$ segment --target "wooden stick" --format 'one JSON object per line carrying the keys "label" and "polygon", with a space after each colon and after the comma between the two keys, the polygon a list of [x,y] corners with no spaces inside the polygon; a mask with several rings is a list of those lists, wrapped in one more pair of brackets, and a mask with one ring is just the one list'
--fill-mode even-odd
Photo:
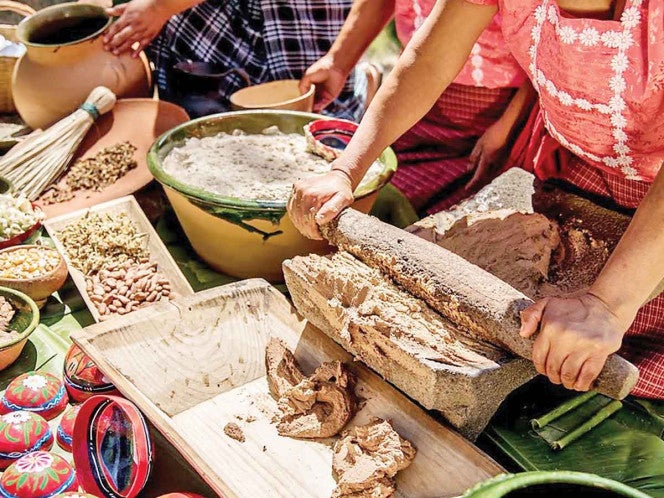
{"label": "wooden stick", "polygon": [[[420,298],[444,316],[468,331],[524,358],[531,359],[534,340],[520,337],[520,311],[533,304],[532,300],[500,279],[447,250],[407,232],[351,209],[346,209],[332,222],[321,228],[323,235],[334,245],[350,253],[370,266],[377,268],[412,294]],[[613,398],[622,399],[632,390],[638,378],[638,370],[633,365],[617,355],[610,355],[594,387],[599,392]]]}

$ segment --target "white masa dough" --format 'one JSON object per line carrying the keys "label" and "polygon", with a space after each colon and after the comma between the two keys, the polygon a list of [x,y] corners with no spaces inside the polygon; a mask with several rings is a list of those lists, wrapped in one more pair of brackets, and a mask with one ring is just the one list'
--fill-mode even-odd
{"label": "white masa dough", "polygon": [[[301,179],[326,173],[330,170],[330,162],[308,151],[305,136],[296,133],[288,134],[282,133],[274,127],[270,127],[259,134],[247,134],[238,129],[231,133],[220,133],[215,136],[200,138],[188,138],[182,146],[173,149],[165,158],[163,164],[163,170],[181,183],[218,195],[243,199],[281,201],[288,199],[294,182]],[[361,187],[376,178],[382,172],[382,166],[377,160],[371,167],[360,184]]]}

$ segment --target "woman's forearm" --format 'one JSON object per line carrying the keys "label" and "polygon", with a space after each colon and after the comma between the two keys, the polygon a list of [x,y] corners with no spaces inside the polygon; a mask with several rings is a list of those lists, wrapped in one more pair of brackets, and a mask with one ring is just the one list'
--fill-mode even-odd
{"label": "woman's forearm", "polygon": [[523,114],[523,111],[526,104],[532,100],[536,92],[529,79],[526,79],[524,83],[519,88],[512,98],[505,110],[498,121],[502,127],[506,129],[506,133],[509,133]]}
{"label": "woman's forearm", "polygon": [[351,179],[352,186],[356,187],[368,168],[380,153],[426,114],[440,95],[454,79],[463,67],[474,44],[495,13],[495,7],[472,4],[463,0],[450,0],[444,5],[439,1],[430,15],[405,49],[396,66],[373,100],[356,133],[341,157],[334,162],[333,169],[344,171]]}
{"label": "woman's forearm", "polygon": [[357,63],[368,47],[393,16],[395,7],[395,0],[355,0],[347,18],[340,32],[328,53],[335,62],[335,66],[348,73]]}
{"label": "woman's forearm", "polygon": [[641,203],[627,229],[590,291],[604,302],[619,317],[633,317],[641,306],[645,303],[664,278],[664,167],[657,176],[649,191]]}

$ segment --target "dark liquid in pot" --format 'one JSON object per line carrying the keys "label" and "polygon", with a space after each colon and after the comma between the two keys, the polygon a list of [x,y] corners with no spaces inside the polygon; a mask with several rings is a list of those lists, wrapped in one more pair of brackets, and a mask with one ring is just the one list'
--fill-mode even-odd
{"label": "dark liquid in pot", "polygon": [[56,45],[74,42],[85,38],[95,33],[104,27],[109,19],[105,17],[78,17],[55,20],[42,25],[33,30],[28,39],[31,43],[47,45]]}

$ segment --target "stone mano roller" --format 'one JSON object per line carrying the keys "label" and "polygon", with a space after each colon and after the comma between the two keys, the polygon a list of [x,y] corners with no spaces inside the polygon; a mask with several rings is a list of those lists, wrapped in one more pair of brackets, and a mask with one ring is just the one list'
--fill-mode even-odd
{"label": "stone mano roller", "polygon": [[[341,250],[348,252],[369,266],[378,269],[414,296],[418,297],[449,320],[480,338],[499,346],[523,358],[531,359],[534,340],[520,337],[520,312],[534,302],[500,279],[449,251],[409,233],[351,209],[346,209],[337,219],[321,228],[324,237]],[[617,355],[610,355],[594,387],[598,392],[613,398],[622,399],[632,390],[638,378],[638,371],[633,365]]]}

